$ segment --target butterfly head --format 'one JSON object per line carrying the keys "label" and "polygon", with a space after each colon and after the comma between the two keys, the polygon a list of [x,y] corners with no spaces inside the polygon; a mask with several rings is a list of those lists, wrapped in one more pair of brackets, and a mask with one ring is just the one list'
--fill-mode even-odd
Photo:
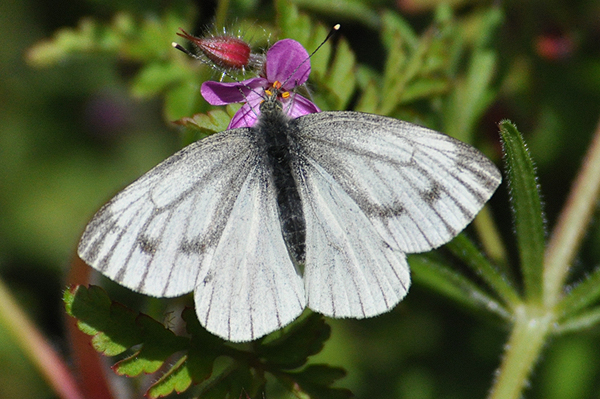
{"label": "butterfly head", "polygon": [[270,86],[272,87],[264,91],[265,96],[263,100],[260,105],[260,109],[261,113],[275,112],[279,111],[279,112],[283,111],[283,106],[282,102],[290,97],[290,92],[284,89],[283,88],[281,82],[276,81]]}

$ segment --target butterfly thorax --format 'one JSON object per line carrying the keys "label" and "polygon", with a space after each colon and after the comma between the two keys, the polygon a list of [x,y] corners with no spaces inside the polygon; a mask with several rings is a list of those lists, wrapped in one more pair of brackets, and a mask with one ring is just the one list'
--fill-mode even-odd
{"label": "butterfly thorax", "polygon": [[258,123],[254,128],[259,139],[264,141],[265,155],[266,165],[270,172],[277,196],[277,202],[283,237],[288,248],[295,265],[301,269],[305,259],[305,229],[306,225],[303,212],[302,204],[295,176],[294,167],[297,162],[297,153],[294,140],[293,127],[288,116],[284,113],[282,104],[275,94],[267,97],[260,107],[261,112]]}

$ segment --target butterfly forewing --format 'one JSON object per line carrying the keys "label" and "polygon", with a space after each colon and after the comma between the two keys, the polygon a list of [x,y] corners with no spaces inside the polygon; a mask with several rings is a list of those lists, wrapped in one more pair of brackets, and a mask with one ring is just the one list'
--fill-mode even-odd
{"label": "butterfly forewing", "polygon": [[214,251],[222,233],[222,229],[251,165],[256,162],[256,149],[249,129],[237,129],[196,142],[170,157],[144,175],[117,195],[98,212],[86,228],[77,250],[82,259],[108,277],[135,291],[155,296],[177,296],[193,290],[199,277],[207,273],[204,260]]}
{"label": "butterfly forewing", "polygon": [[302,117],[291,122],[297,126],[300,153],[318,164],[342,187],[389,245],[406,253],[423,252],[437,247],[447,242],[464,229],[494,192],[501,180],[499,170],[476,149],[440,133],[413,124],[382,116],[353,112],[323,112]]}

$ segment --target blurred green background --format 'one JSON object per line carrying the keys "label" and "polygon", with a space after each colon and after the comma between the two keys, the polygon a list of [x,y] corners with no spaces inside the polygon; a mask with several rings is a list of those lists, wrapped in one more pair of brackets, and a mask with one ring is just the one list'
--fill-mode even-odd
{"label": "blurred green background", "polygon": [[[132,80],[139,66],[129,58],[101,51],[81,53],[47,67],[37,67],[26,60],[32,45],[52,37],[58,29],[78,26],[85,17],[108,24],[120,10],[152,21],[168,5],[161,2],[107,2],[99,0],[55,2],[27,0],[0,2],[0,277],[53,346],[68,359],[61,294],[80,233],[92,214],[117,191],[182,146],[182,133],[169,122],[173,118],[160,93],[132,92]],[[499,59],[494,85],[498,95],[479,122],[476,134],[491,143],[497,142],[497,123],[504,118],[512,119],[524,134],[537,165],[550,229],[558,215],[600,114],[600,3],[594,0],[567,1],[498,2],[505,16],[492,42]],[[331,321],[334,336],[318,359],[349,370],[342,384],[361,398],[484,398],[494,377],[507,332],[504,327],[415,285],[405,301],[387,315],[364,321]],[[597,330],[552,340],[533,376],[527,398],[600,398],[600,338]],[[339,21],[358,61],[376,69],[383,64],[376,24],[329,5],[328,1],[298,1],[300,9],[327,26]],[[0,325],[0,398],[57,398],[4,328]],[[375,13],[383,9],[397,10],[418,33],[430,25],[437,0],[351,1]],[[257,26],[273,17],[270,1],[231,1],[231,20],[247,18]],[[597,265],[600,258],[600,231],[595,220],[574,268],[579,277]],[[213,19],[217,3],[201,1],[190,7],[189,26],[181,27],[197,32]],[[511,228],[505,185],[491,202],[501,229],[510,238]],[[457,0],[450,2],[458,18],[467,18],[495,3]],[[177,40],[176,27],[168,40],[153,43],[159,52],[171,52],[170,41]]]}

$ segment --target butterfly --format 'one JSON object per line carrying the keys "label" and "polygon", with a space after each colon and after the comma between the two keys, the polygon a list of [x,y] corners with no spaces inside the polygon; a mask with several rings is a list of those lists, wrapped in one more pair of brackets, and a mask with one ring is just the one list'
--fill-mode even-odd
{"label": "butterfly", "polygon": [[410,285],[410,273],[405,254],[429,251],[449,241],[468,225],[501,183],[501,174],[491,161],[471,146],[427,128],[388,117],[350,111],[317,112],[291,119],[286,113],[280,85],[266,91],[256,125],[222,131],[190,145],[160,163],[105,204],[87,225],[78,247],[79,257],[109,278],[137,292],[158,297],[176,297],[193,291],[198,319],[207,330],[229,341],[242,342],[256,339],[285,326],[301,314],[306,307],[332,318],[366,318],[390,311],[406,294]]}

